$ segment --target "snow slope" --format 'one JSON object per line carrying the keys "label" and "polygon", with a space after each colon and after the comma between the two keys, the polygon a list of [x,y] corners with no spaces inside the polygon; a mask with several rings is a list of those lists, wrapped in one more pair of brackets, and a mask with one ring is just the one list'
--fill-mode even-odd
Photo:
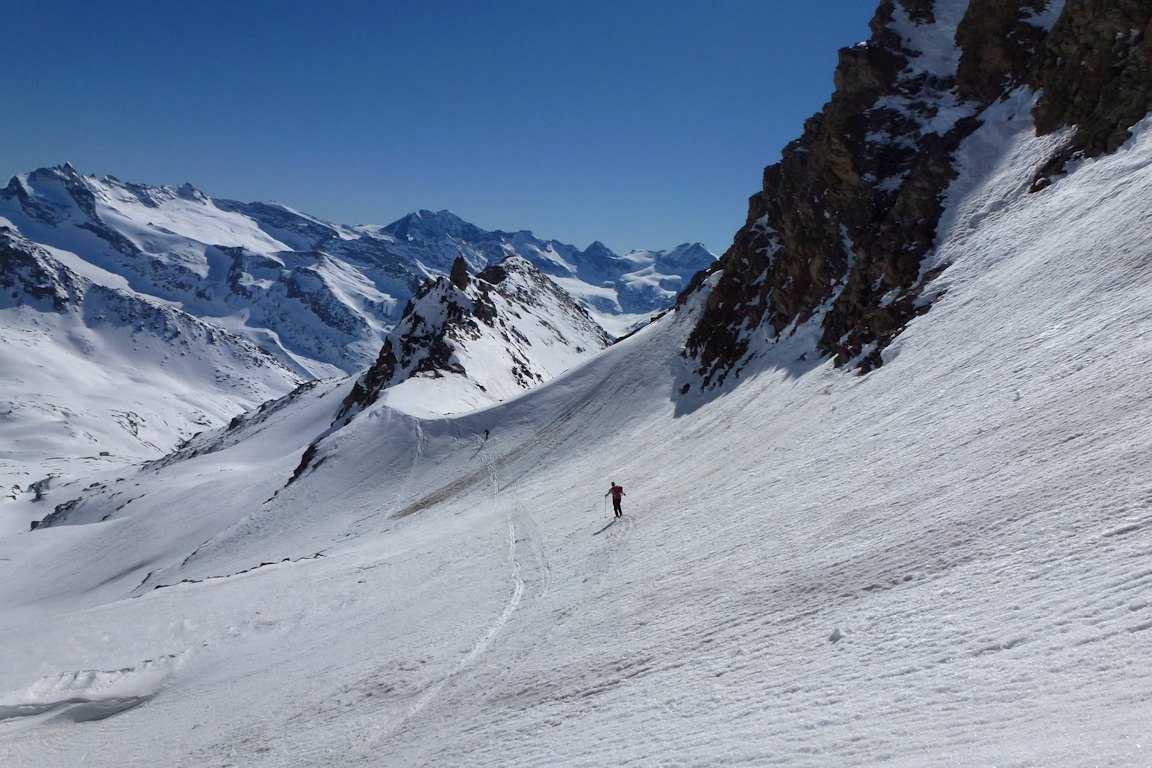
{"label": "snow slope", "polygon": [[[286,393],[303,379],[359,373],[371,363],[422,280],[445,273],[454,255],[464,254],[482,267],[519,249],[541,258],[561,251],[577,259],[583,278],[601,281],[594,286],[569,273],[567,287],[579,300],[588,293],[607,296],[597,315],[624,329],[670,305],[696,259],[712,260],[707,251],[690,249],[677,260],[657,251],[642,259],[620,258],[601,246],[595,250],[597,270],[589,271],[574,247],[537,239],[530,233],[487,233],[447,212],[409,217],[388,228],[353,228],[329,224],[281,205],[214,200],[190,186],[156,187],[82,175],[69,165],[17,175],[0,193],[0,447],[0,489],[19,498],[31,484],[66,472],[78,456],[103,465],[157,458],[197,431],[224,423],[239,412]],[[516,364],[535,383],[603,346],[602,332],[591,328],[565,351],[564,342],[521,346],[518,358],[489,360],[491,367]],[[542,307],[519,329],[515,318],[505,318],[503,333],[545,339],[534,327],[564,324]],[[466,403],[490,402],[508,395],[506,386],[483,390]],[[26,527],[30,517],[22,515],[0,525]],[[498,342],[482,352],[504,354]]]}
{"label": "snow slope", "polygon": [[[161,302],[149,300],[122,287],[102,285],[68,267],[66,259],[0,229],[0,411],[0,485],[5,497],[26,495],[64,475],[83,475],[90,466],[125,467],[142,460],[158,458],[195,432],[227,422],[234,415],[293,389],[301,380],[272,357],[250,343]],[[28,529],[28,516],[0,514],[0,527]],[[38,519],[52,509],[28,509]]]}
{"label": "snow slope", "polygon": [[[938,241],[940,258],[952,264],[934,288],[947,292],[884,352],[886,365],[862,378],[798,356],[811,348],[800,331],[719,393],[678,395],[692,376],[679,353],[697,307],[688,306],[520,399],[454,418],[420,419],[379,403],[319,443],[313,468],[288,485],[304,445],[327,429],[352,381],[320,383],[165,464],[92,490],[49,529],[0,538],[0,760],[19,766],[640,765],[1139,766],[1149,764],[1152,513],[1146,367],[1152,355],[1147,203],[1152,171],[1152,123],[1115,155],[1084,162],[1047,190],[1024,193],[1055,140],[1033,139],[1025,100],[1007,104],[965,143]],[[626,488],[625,518],[610,527],[602,495],[614,479]],[[54,502],[80,496],[79,488],[57,488]]]}

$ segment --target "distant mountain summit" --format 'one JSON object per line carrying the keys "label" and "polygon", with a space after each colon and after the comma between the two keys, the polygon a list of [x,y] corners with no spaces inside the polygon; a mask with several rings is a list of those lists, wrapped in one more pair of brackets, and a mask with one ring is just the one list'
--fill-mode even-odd
{"label": "distant mountain summit", "polygon": [[636,250],[619,256],[596,240],[584,250],[555,240],[540,239],[529,231],[486,231],[464,221],[451,212],[420,210],[385,227],[360,229],[373,235],[393,238],[391,249],[422,269],[431,277],[447,273],[455,258],[463,258],[471,270],[479,271],[512,255],[520,256],[554,280],[579,301],[603,327],[616,336],[624,335],[670,306],[695,273],[712,265],[716,257],[700,244],[686,244],[667,251]]}
{"label": "distant mountain summit", "polygon": [[[566,340],[553,347],[547,333],[522,329],[508,317],[489,318],[514,341],[496,340],[490,349],[470,346],[469,380],[478,383],[481,400],[520,388],[487,377],[514,354],[521,383],[540,382],[670,306],[693,272],[710,264],[714,257],[697,245],[686,260],[665,251],[637,251],[619,257],[598,241],[585,250],[522,232],[485,231],[448,211],[417,211],[386,226],[348,226],[331,223],[277,203],[246,203],[212,198],[191,185],[152,186],[84,175],[68,164],[15,175],[0,192],[0,403],[14,403],[0,427],[0,443],[29,433],[46,413],[72,414],[56,422],[63,437],[27,454],[31,458],[112,444],[118,455],[149,459],[195,431],[286,393],[303,380],[358,374],[372,365],[395,329],[413,319],[404,309],[426,282],[447,277],[458,260],[474,275],[500,263],[509,277],[499,285],[477,278],[493,302],[558,331]],[[22,355],[49,372],[34,409],[26,395],[29,379],[18,375]],[[103,368],[98,387],[69,374]],[[84,399],[95,393],[133,403],[116,407]],[[121,423],[130,425],[128,442],[120,444]],[[508,292],[516,284],[523,295],[517,304]],[[180,371],[180,385],[167,381],[173,368]],[[490,369],[478,363],[488,353],[495,356]],[[110,411],[133,413],[132,417],[110,417]],[[461,328],[443,329],[450,340]]]}
{"label": "distant mountain summit", "polygon": [[491,234],[465,221],[450,211],[444,210],[436,212],[423,209],[407,215],[389,225],[385,226],[381,230],[402,241],[409,242],[416,240],[424,241],[450,237],[479,243],[483,241]]}

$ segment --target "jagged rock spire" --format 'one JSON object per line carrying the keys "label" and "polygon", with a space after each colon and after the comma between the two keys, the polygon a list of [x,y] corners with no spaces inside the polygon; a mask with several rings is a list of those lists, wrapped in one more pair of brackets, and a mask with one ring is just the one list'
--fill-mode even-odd
{"label": "jagged rock spire", "polygon": [[459,256],[453,262],[449,277],[451,284],[460,290],[466,290],[470,281],[470,277],[467,263],[463,257]]}

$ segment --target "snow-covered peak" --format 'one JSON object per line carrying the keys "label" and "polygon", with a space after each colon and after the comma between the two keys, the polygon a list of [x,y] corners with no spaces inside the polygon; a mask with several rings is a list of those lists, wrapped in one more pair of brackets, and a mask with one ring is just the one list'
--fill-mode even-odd
{"label": "snow-covered peak", "polygon": [[601,259],[610,258],[615,255],[605,244],[598,240],[592,242],[583,252],[584,257],[588,259]]}
{"label": "snow-covered peak", "polygon": [[54,247],[78,246],[83,257],[100,248],[128,255],[133,252],[163,260],[197,258],[195,252],[207,245],[238,247],[264,252],[288,249],[285,244],[265,234],[253,221],[217,207],[213,200],[188,183],[178,187],[125,183],[113,177],[83,176],[67,164],[18,175],[0,195],[0,213],[31,237]]}
{"label": "snow-covered peak", "polygon": [[28,184],[44,183],[49,181],[60,182],[74,182],[83,183],[85,179],[69,161],[60,165],[48,167],[42,167],[26,173],[18,174],[15,178],[22,179]]}
{"label": "snow-covered peak", "polygon": [[638,263],[651,263],[656,270],[664,274],[675,275],[682,277],[689,277],[699,271],[706,269],[714,262],[716,257],[702,243],[685,243],[668,250],[658,251],[631,251],[624,257]]}
{"label": "snow-covered peak", "polygon": [[558,241],[539,238],[528,229],[514,232],[484,230],[462,221],[448,211],[438,212],[418,211],[381,230],[396,238],[393,250],[425,268],[427,275],[446,274],[452,262],[462,256],[475,272],[513,255],[523,257],[576,298],[591,313],[598,323],[615,336],[623,336],[673,304],[676,296],[686,286],[695,272],[709,267],[716,258],[699,244],[683,245],[669,251],[636,250],[621,256],[596,240],[584,250]]}
{"label": "snow-covered peak", "polygon": [[401,240],[424,240],[448,237],[467,239],[474,239],[483,231],[448,210],[442,210],[437,212],[421,209],[402,218],[384,227],[383,231],[387,232]]}
{"label": "snow-covered peak", "polygon": [[610,340],[608,334],[562,289],[522,257],[512,256],[472,277],[463,258],[457,258],[450,277],[441,277],[425,284],[411,300],[399,325],[385,340],[376,364],[361,377],[344,410],[346,416],[368,407],[388,391],[389,406],[420,415],[456,413],[500,401],[549,380],[605,348]]}
{"label": "snow-covered peak", "polygon": [[58,166],[41,168],[30,172],[16,175],[10,180],[7,190],[10,194],[20,189],[25,195],[50,198],[56,195],[56,202],[61,205],[80,205],[85,207],[96,201],[132,200],[147,208],[157,208],[169,201],[180,200],[201,205],[211,205],[210,198],[191,184],[185,183],[178,186],[156,186],[123,182],[114,176],[83,175],[69,163]]}

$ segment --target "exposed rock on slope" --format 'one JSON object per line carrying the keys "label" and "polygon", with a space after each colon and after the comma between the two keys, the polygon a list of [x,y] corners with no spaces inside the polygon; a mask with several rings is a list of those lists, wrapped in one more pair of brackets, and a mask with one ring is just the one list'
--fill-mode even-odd
{"label": "exposed rock on slope", "polygon": [[60,267],[43,249],[37,247],[15,234],[10,228],[0,226],[0,308],[25,304],[43,311],[62,312],[79,297],[81,292],[73,273]]}
{"label": "exposed rock on slope", "polygon": [[692,288],[710,291],[685,353],[695,360],[704,387],[719,385],[767,344],[809,322],[817,339],[811,352],[867,371],[882,363],[881,352],[915,315],[927,311],[935,297],[928,284],[947,264],[925,271],[921,266],[934,245],[945,190],[956,175],[952,158],[961,141],[981,125],[981,113],[1017,87],[1044,88],[1035,115],[1041,132],[1076,123],[1078,127],[1046,172],[1055,174],[1070,156],[1112,150],[1127,136],[1127,127],[1148,112],[1149,60],[1145,38],[1150,10],[1146,3],[1040,0],[884,0],[874,16],[870,41],[842,51],[830,103],[806,123],[802,137],[784,149],[780,163],[765,169],[763,191],[751,197],[747,222],[726,254]]}
{"label": "exposed rock on slope", "polygon": [[343,419],[375,402],[384,390],[414,377],[455,380],[454,393],[441,401],[448,407],[463,402],[472,405],[498,401],[553,377],[609,345],[610,337],[577,302],[521,257],[511,257],[471,277],[463,258],[456,259],[449,278],[440,277],[425,284],[406,308],[403,319],[385,341],[375,364],[359,379],[340,414]]}
{"label": "exposed rock on slope", "polygon": [[1038,177],[1034,189],[1041,189],[1076,156],[1092,157],[1113,152],[1131,136],[1130,127],[1146,115],[1152,107],[1152,3],[1116,0],[1070,0],[1045,40],[1041,56],[1030,79],[1030,84],[1043,92],[1035,113],[1038,133],[1046,134],[1067,126],[1076,127],[1065,149],[1058,153]]}

